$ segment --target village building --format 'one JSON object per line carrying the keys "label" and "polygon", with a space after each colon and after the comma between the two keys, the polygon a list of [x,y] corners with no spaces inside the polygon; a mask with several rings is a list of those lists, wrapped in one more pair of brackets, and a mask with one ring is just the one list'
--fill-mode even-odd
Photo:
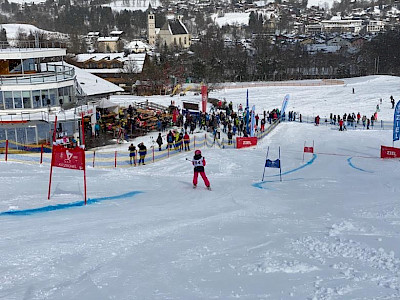
{"label": "village building", "polygon": [[123,52],[116,53],[91,53],[79,54],[72,58],[70,62],[88,72],[115,84],[123,88],[127,91],[130,91],[134,82],[136,82],[138,76],[143,70],[145,63],[148,58],[146,53],[132,53],[127,55]]}

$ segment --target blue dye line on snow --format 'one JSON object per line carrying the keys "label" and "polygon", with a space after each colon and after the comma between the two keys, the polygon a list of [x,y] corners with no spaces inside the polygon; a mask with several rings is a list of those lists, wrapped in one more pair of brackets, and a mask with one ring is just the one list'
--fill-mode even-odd
{"label": "blue dye line on snow", "polygon": [[[310,165],[314,162],[317,157],[316,153],[315,155],[314,153],[312,159],[299,167],[296,168],[282,173],[281,176],[286,175],[294,172],[306,167]],[[256,183],[252,184],[252,186],[261,189],[269,189],[271,188],[266,188],[262,186],[264,183],[271,182],[275,182],[278,180],[274,180],[270,181],[263,181]],[[276,175],[272,175],[266,176],[264,177],[276,177],[281,175],[277,174]],[[293,180],[299,180],[297,179],[290,179]],[[289,181],[291,180],[287,180],[285,181]],[[300,177],[299,179],[301,179]]]}
{"label": "blue dye line on snow", "polygon": [[368,173],[375,173],[372,171],[366,170],[355,166],[351,161],[353,157],[351,157],[347,159],[347,163],[348,161],[349,166],[357,170]]}
{"label": "blue dye line on snow", "polygon": [[[278,180],[271,180],[263,181],[255,183],[252,184],[253,187],[261,189],[274,190],[273,188],[265,187],[264,188],[263,184],[268,183],[276,182],[280,182],[280,180],[276,179]],[[284,181],[292,181],[301,180],[305,178],[295,178],[293,179],[287,179]]]}
{"label": "blue dye line on snow", "polygon": [[[310,165],[314,162],[317,157],[316,153],[315,155],[314,153],[312,159],[299,167],[296,168],[282,173],[281,176],[286,175],[297,171]],[[281,175],[277,174],[276,175],[272,175],[266,176],[264,177],[276,177]]]}
{"label": "blue dye line on snow", "polygon": [[[21,216],[22,215],[32,215],[32,214],[48,212],[76,207],[85,206],[85,201],[78,201],[76,202],[61,204],[53,205],[42,207],[30,209],[20,210],[13,210],[2,212],[0,212],[0,216],[13,215]],[[113,196],[96,198],[88,199],[86,204],[88,205],[96,203],[107,200],[113,200],[127,198],[132,197],[143,192],[139,191],[133,191],[124,194]]]}

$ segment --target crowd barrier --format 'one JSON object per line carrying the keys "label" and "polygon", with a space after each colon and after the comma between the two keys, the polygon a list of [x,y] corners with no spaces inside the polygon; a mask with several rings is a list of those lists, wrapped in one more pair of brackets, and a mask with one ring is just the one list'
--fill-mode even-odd
{"label": "crowd barrier", "polygon": [[[51,164],[51,147],[48,145],[25,145],[10,141],[0,141],[0,161],[10,161],[23,163],[40,164]],[[85,152],[86,156],[86,166],[94,168],[118,168],[131,167],[138,164],[139,154],[137,150],[132,165],[130,162],[130,152],[127,150],[116,150],[114,151],[100,150],[95,151],[89,150]],[[208,133],[192,135],[189,145],[190,151],[201,148],[237,149],[236,137],[232,139],[232,144],[224,137],[219,139]],[[157,144],[152,145],[147,148],[147,153],[144,160],[145,164],[155,163],[159,161],[176,155],[185,152],[185,147],[183,143],[181,147],[174,144],[162,145],[161,152]],[[268,126],[264,132],[257,131],[255,135],[260,140],[273,130],[280,122],[276,121]]]}
{"label": "crowd barrier", "polygon": [[271,82],[252,82],[229,84],[222,84],[217,86],[216,89],[233,89],[240,88],[263,87],[271,87],[294,86],[302,87],[311,86],[319,86],[344,85],[344,81],[335,79],[324,79],[319,81],[312,80],[308,81],[307,80],[301,81],[302,80],[294,81],[285,81],[279,82],[280,81]]}
{"label": "crowd barrier", "polygon": [[[379,120],[374,122],[374,126],[370,124],[369,129],[372,130],[393,130],[393,121],[389,121]],[[363,126],[362,121],[360,121],[358,125],[356,121],[351,124],[346,123],[348,122],[344,122],[344,126],[345,125],[347,130],[367,130],[367,125]],[[319,125],[322,126],[330,126],[339,130],[339,125],[337,121],[333,124],[330,123],[330,119],[324,116],[320,118]],[[311,123],[315,124],[315,116],[303,116],[302,114],[302,122],[305,123]],[[295,122],[300,122],[299,115],[299,113],[296,113],[296,118]],[[287,116],[286,119],[287,121]]]}

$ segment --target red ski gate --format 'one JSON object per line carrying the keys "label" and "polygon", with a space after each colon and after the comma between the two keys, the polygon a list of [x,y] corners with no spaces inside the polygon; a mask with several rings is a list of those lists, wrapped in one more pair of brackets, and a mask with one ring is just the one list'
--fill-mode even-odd
{"label": "red ski gate", "polygon": [[85,205],[87,200],[86,183],[86,179],[85,156],[85,150],[79,147],[71,148],[66,148],[63,146],[53,145],[52,152],[52,156],[50,174],[49,184],[48,199],[50,199],[52,176],[53,167],[57,167],[70,169],[77,170],[83,170],[84,174],[84,185]]}
{"label": "red ski gate", "polygon": [[[52,155],[50,171],[49,186],[48,195],[48,199],[50,199],[51,186],[52,178],[53,167],[57,167],[70,169],[75,170],[83,170],[84,174],[84,188],[85,206],[87,201],[86,176],[85,157],[85,153],[84,148],[79,147],[69,148],[55,144],[55,139],[57,124],[57,115],[55,118],[54,132],[53,137]],[[84,128],[83,115],[82,118],[82,141],[84,144]]]}

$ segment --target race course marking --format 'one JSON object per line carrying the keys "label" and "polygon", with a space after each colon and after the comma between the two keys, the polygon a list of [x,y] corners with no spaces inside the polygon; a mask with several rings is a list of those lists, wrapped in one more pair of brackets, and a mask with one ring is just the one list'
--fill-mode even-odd
{"label": "race course marking", "polygon": [[[263,186],[263,184],[268,183],[276,182],[280,182],[280,180],[278,179],[274,180],[271,180],[263,181],[251,184],[253,185],[251,186],[261,189],[274,190],[274,188],[266,187]],[[295,178],[293,179],[286,179],[285,182],[288,181],[295,181],[305,179],[303,178]]]}
{"label": "race course marking", "polygon": [[368,173],[375,173],[372,171],[366,170],[358,167],[353,164],[351,160],[352,160],[353,157],[351,157],[347,159],[347,161],[350,167],[351,167],[357,170]]}
{"label": "race course marking", "polygon": [[[316,153],[315,155],[314,153],[313,156],[311,160],[310,160],[304,164],[296,168],[282,173],[281,175],[288,175],[289,174],[297,171],[306,167],[310,165],[314,162],[317,157]],[[269,181],[263,181],[251,184],[253,185],[251,186],[261,189],[272,189],[261,186],[265,183],[272,182],[276,182],[280,180],[271,180]],[[304,178],[298,178],[294,179],[287,179],[284,181],[291,181],[303,179]],[[281,176],[278,174],[274,175],[264,176],[266,177],[274,177]]]}
{"label": "race course marking", "polygon": [[[85,206],[85,201],[78,201],[76,202],[53,205],[36,208],[21,210],[12,210],[8,211],[0,212],[0,216],[5,216],[10,215],[15,216],[32,215],[37,213],[41,213],[71,208],[76,207]],[[133,191],[124,194],[113,196],[96,198],[88,199],[86,204],[88,205],[108,200],[113,200],[127,198],[132,197],[143,192],[139,191]]]}

